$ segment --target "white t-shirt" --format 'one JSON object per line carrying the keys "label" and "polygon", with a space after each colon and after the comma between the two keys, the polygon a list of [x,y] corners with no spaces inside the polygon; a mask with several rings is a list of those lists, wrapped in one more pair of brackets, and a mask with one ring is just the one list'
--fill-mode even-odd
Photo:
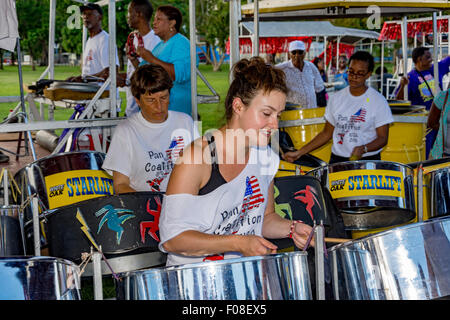
{"label": "white t-shirt", "polygon": [[[237,177],[207,194],[203,195],[177,194],[164,196],[159,224],[161,241],[158,248],[164,252],[163,243],[187,230],[196,230],[207,234],[228,235],[232,234],[247,235],[262,235],[262,227],[268,196],[268,189],[278,169],[279,157],[269,146],[265,148],[251,148],[248,164]],[[166,265],[177,265],[205,261],[219,256],[199,257],[187,256],[169,253],[167,259]],[[238,252],[228,252],[223,255],[225,259],[238,257],[242,255]]]}
{"label": "white t-shirt", "polygon": [[[97,34],[93,38],[89,37],[86,43],[84,52],[83,53],[82,76],[95,74],[110,66],[109,65],[109,34],[103,30]],[[116,64],[119,65],[118,53],[116,47]]]}
{"label": "white t-shirt", "polygon": [[[327,121],[334,126],[332,151],[335,155],[343,157],[350,157],[355,146],[359,146],[367,144],[373,141],[377,137],[376,128],[393,122],[393,116],[387,101],[379,92],[370,87],[360,96],[353,96],[350,91],[348,86],[333,95],[330,99],[324,116]],[[363,154],[364,157],[374,155],[381,151],[381,149]]]}
{"label": "white t-shirt", "polygon": [[320,73],[315,65],[308,61],[304,61],[303,72],[294,66],[291,60],[275,65],[276,67],[284,71],[286,78],[286,83],[289,91],[286,100],[288,102],[300,105],[304,108],[317,108],[316,92],[321,92],[324,88],[324,84]]}
{"label": "white t-shirt", "polygon": [[[127,105],[126,108],[126,116],[130,116],[134,113],[141,111],[135,100],[131,92],[131,87],[127,85],[126,90]],[[142,37],[143,38],[144,48],[150,51],[162,40],[156,35],[152,29],[151,31]],[[135,69],[132,63],[128,59],[127,66],[127,80],[130,80],[133,73],[134,73]],[[134,37],[133,42],[135,49],[138,47],[138,41],[137,37]],[[138,57],[139,62],[141,62],[143,58]]]}
{"label": "white t-shirt", "polygon": [[136,113],[119,124],[116,128],[107,154],[104,162],[102,168],[112,175],[112,171],[117,171],[129,177],[130,181],[130,187],[138,191],[158,191],[165,192],[170,175],[175,162],[178,157],[180,152],[193,140],[199,136],[194,127],[192,118],[182,112],[169,111],[167,120],[162,123],[151,123],[144,119],[141,112]]}

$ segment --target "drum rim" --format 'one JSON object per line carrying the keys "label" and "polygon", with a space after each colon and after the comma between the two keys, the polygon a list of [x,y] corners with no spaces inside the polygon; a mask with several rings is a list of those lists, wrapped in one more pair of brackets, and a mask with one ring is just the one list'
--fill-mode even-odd
{"label": "drum rim", "polygon": [[284,252],[259,256],[239,257],[235,258],[212,261],[197,262],[171,266],[166,266],[126,272],[119,275],[121,277],[129,277],[136,276],[144,274],[153,273],[162,273],[175,272],[187,270],[192,270],[210,267],[216,267],[225,266],[249,262],[271,261],[289,256],[298,256],[307,257],[308,253],[305,251],[295,251],[291,252]]}
{"label": "drum rim", "polygon": [[140,194],[143,196],[147,193],[150,198],[150,196],[161,195],[162,198],[165,194],[164,192],[150,191],[143,191],[139,192],[129,192],[125,193],[117,194],[106,195],[94,198],[84,200],[74,203],[55,208],[46,210],[39,215],[39,219],[45,219],[63,210],[69,210],[75,207],[84,205],[88,202],[94,201],[105,200],[113,198],[119,198],[122,196],[130,196]]}
{"label": "drum rim", "polygon": [[50,159],[69,155],[88,154],[97,154],[106,156],[106,153],[93,150],[87,150],[83,151],[75,151],[59,153],[55,154],[51,154],[41,158],[25,166],[19,170],[16,174],[16,175],[21,171],[24,169],[32,166]]}
{"label": "drum rim", "polygon": [[[354,161],[348,161],[329,164],[315,168],[305,173],[307,175],[316,171],[323,170],[325,169],[323,168],[333,167],[339,165],[361,164],[370,163],[385,163],[397,165],[401,167],[403,167],[407,169],[413,170],[413,168],[407,164],[402,163],[393,161],[375,160],[358,160]],[[368,169],[363,169],[366,170]],[[346,170],[341,170],[344,171]]]}
{"label": "drum rim", "polygon": [[381,237],[388,234],[398,231],[402,231],[408,229],[415,228],[420,225],[425,225],[434,223],[438,222],[442,220],[448,220],[450,224],[450,216],[440,216],[423,221],[419,222],[411,223],[393,228],[391,229],[382,231],[374,234],[366,235],[366,236],[333,246],[327,250],[331,252],[336,251],[342,248],[346,248],[354,245],[360,243],[366,242],[375,238]]}
{"label": "drum rim", "polygon": [[75,267],[79,270],[79,266],[75,263],[69,260],[63,258],[48,256],[11,256],[7,257],[0,257],[0,265],[4,263],[13,262],[47,262],[52,263],[56,262],[70,266]]}

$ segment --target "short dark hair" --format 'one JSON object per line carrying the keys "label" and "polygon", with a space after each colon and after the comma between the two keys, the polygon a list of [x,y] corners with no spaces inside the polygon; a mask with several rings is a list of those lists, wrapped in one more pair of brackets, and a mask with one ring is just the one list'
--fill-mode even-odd
{"label": "short dark hair", "polygon": [[133,74],[131,78],[131,90],[132,94],[135,98],[140,99],[141,94],[152,94],[166,90],[171,90],[173,83],[168,73],[164,68],[159,65],[153,64],[145,64],[145,65],[138,67]]}
{"label": "short dark hair", "polygon": [[170,20],[174,20],[176,21],[175,28],[177,32],[179,32],[181,27],[182,21],[182,15],[180,10],[173,6],[169,5],[158,6],[157,11],[163,12],[162,13]]}
{"label": "short dark hair", "polygon": [[154,10],[152,4],[148,1],[150,0],[132,0],[131,2],[134,6],[135,11],[138,12],[142,13],[142,14],[147,21],[150,21],[152,17],[153,13]]}
{"label": "short dark hair", "polygon": [[362,61],[367,62],[368,66],[368,72],[372,72],[374,69],[374,58],[369,52],[365,51],[357,51],[351,56],[348,62],[348,65],[350,65],[351,61],[354,60]]}
{"label": "short dark hair", "polygon": [[414,63],[416,63],[418,59],[422,56],[428,51],[429,51],[429,48],[423,47],[416,47],[418,48],[414,48],[412,52],[412,59]]}

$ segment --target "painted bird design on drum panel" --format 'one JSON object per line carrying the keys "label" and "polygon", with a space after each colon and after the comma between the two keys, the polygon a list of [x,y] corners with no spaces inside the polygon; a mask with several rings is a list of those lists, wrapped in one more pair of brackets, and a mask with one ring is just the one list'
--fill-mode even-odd
{"label": "painted bird design on drum panel", "polygon": [[97,233],[98,235],[106,221],[109,229],[116,232],[116,236],[117,244],[120,245],[121,238],[125,229],[122,226],[123,223],[128,220],[136,216],[132,214],[126,214],[119,217],[119,214],[126,213],[132,213],[132,210],[115,208],[111,205],[107,205],[102,208],[95,213],[95,217],[99,217],[105,214],[101,220],[99,224]]}

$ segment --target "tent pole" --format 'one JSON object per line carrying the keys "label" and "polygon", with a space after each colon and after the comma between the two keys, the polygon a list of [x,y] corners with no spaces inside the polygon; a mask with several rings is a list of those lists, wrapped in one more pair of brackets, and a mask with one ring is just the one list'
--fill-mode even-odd
{"label": "tent pole", "polygon": [[51,0],[50,2],[49,33],[49,42],[48,47],[49,53],[48,57],[49,61],[49,79],[54,79],[54,58],[55,34],[55,30],[56,8],[56,0]]}
{"label": "tent pole", "polygon": [[191,89],[191,114],[194,121],[197,121],[198,117],[197,102],[197,78],[196,55],[196,32],[195,34],[196,26],[196,0],[189,0],[189,14],[190,36],[190,57],[191,61],[190,65]]}
{"label": "tent pole", "polygon": [[[109,63],[110,69],[109,76],[111,80],[109,89],[110,105],[110,113],[111,117],[117,117],[117,84],[116,80],[117,76],[116,69],[116,25],[115,27],[116,19],[116,7],[115,0],[110,0],[108,7],[108,13],[109,35]],[[106,137],[102,138],[106,141]],[[104,147],[107,143],[105,141]]]}
{"label": "tent pole", "polygon": [[434,96],[436,96],[441,90],[440,91],[439,81],[438,60],[438,49],[436,45],[438,40],[437,29],[437,13],[433,11],[433,60],[435,85],[435,89]]}
{"label": "tent pole", "polygon": [[[239,61],[239,45],[238,24],[238,10],[240,10],[240,7],[238,3],[238,0],[230,0],[229,4],[230,6],[230,70],[233,66],[233,65]],[[230,83],[232,80],[232,73],[230,73]]]}
{"label": "tent pole", "polygon": [[[384,83],[383,79],[384,73],[384,55],[385,43],[383,38],[382,42],[381,51],[381,68],[380,79],[381,89],[381,93],[383,96],[384,88]],[[388,94],[388,90],[386,90],[387,92]]]}
{"label": "tent pole", "polygon": [[[402,36],[402,46],[403,66],[403,70],[404,76],[407,76],[407,61],[408,57],[407,46],[407,17],[403,15],[401,28]],[[405,85],[404,90],[404,100],[408,101],[408,85]]]}
{"label": "tent pole", "polygon": [[[20,95],[22,114],[23,112],[24,123],[27,124],[28,122],[27,116],[25,108],[25,102],[23,84],[22,68],[21,59],[20,38],[17,38],[17,52],[18,60],[17,58],[18,63],[19,77]],[[36,161],[37,159],[35,151],[33,144],[32,136],[30,131],[26,131],[28,140],[28,143],[25,141],[26,154],[28,154],[28,145],[29,145],[30,148],[32,153],[33,160]]]}
{"label": "tent pole", "polygon": [[252,55],[255,56],[259,56],[259,2],[260,1],[256,0],[254,2],[254,26],[253,45],[253,50]]}

